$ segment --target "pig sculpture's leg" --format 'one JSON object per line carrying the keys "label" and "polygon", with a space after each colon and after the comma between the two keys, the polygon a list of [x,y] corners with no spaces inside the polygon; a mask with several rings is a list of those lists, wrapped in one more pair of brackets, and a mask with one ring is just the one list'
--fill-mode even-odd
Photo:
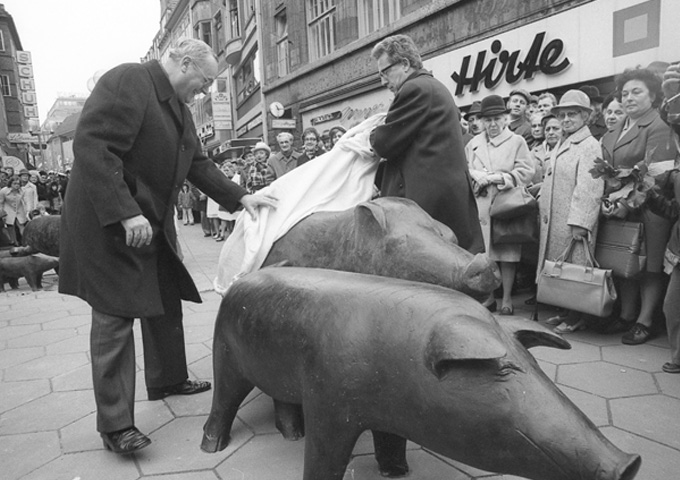
{"label": "pig sculpture's leg", "polygon": [[304,423],[302,409],[302,405],[287,403],[274,399],[275,413],[275,423],[276,427],[286,440],[298,440],[304,436]]}
{"label": "pig sculpture's leg", "polygon": [[380,472],[382,476],[393,478],[398,477],[403,477],[410,471],[406,459],[406,448],[407,440],[394,434],[372,430],[375,452],[375,456],[378,463]]}
{"label": "pig sculpture's leg", "polygon": [[223,341],[216,336],[213,347],[213,366],[214,376],[213,399],[210,415],[204,426],[204,434],[201,446],[202,450],[211,453],[223,450],[228,445],[230,438],[230,431],[240,405],[255,386],[242,376],[235,366],[237,363],[232,357]]}
{"label": "pig sculpture's leg", "polygon": [[351,457],[354,446],[361,432],[361,428],[350,418],[343,416],[339,418],[329,412],[327,405],[316,405],[322,403],[322,399],[304,400],[304,420],[306,428],[306,436],[304,458],[304,469],[303,480],[342,480]]}

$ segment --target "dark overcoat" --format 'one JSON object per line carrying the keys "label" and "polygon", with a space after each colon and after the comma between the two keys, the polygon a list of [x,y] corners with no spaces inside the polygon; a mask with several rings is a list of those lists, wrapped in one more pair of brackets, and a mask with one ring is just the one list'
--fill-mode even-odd
{"label": "dark overcoat", "polygon": [[382,196],[394,196],[412,199],[432,217],[450,227],[458,238],[459,245],[473,253],[484,252],[484,245],[465,155],[458,110],[449,91],[427,71],[420,70],[411,74],[399,89],[388,111],[384,125],[377,126],[371,136],[371,144],[376,153],[386,159],[381,173],[380,188]]}
{"label": "dark overcoat", "polygon": [[[246,190],[227,179],[203,153],[190,112],[178,99],[166,74],[157,60],[142,64],[122,64],[101,77],[83,108],[74,139],[74,162],[61,218],[60,235],[60,292],[78,296],[100,312],[123,317],[149,317],[163,314],[162,295],[157,272],[158,261],[168,262],[183,299],[200,302],[200,296],[190,276],[177,255],[177,242],[173,213],[179,190],[186,179],[232,212]],[[151,244],[140,248],[127,247],[121,220],[142,214],[151,224],[154,234]]]}

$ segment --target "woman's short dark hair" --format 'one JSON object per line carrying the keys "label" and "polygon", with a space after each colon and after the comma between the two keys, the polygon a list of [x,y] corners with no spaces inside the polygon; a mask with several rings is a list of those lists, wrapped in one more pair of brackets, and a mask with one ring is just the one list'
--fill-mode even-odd
{"label": "woman's short dark hair", "polygon": [[409,36],[401,34],[387,37],[374,46],[371,53],[372,57],[377,61],[383,54],[387,54],[389,61],[393,63],[406,59],[411,67],[417,70],[423,67],[422,61],[416,45]]}
{"label": "woman's short dark hair", "polygon": [[320,135],[318,131],[313,127],[309,127],[303,130],[301,137],[302,141],[304,142],[305,137],[309,134],[313,134],[316,138],[317,142],[319,141],[320,137]]}
{"label": "woman's short dark hair", "polygon": [[602,108],[604,111],[612,101],[615,100],[620,103],[620,99],[616,92],[612,92],[605,97],[603,101]]}
{"label": "woman's short dark hair", "polygon": [[654,98],[652,102],[652,107],[656,108],[660,106],[663,100],[663,95],[661,87],[661,81],[657,75],[651,70],[644,68],[637,68],[633,69],[627,69],[621,74],[616,77],[616,84],[617,100],[621,103],[621,93],[626,83],[632,80],[637,80],[643,82],[646,86],[651,94]]}

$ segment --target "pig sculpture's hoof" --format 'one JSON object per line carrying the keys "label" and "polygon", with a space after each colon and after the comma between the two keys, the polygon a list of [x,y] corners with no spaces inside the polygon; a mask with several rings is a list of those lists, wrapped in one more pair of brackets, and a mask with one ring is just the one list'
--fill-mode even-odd
{"label": "pig sculpture's hoof", "polygon": [[201,445],[201,450],[208,453],[215,453],[224,450],[228,445],[230,440],[230,436],[212,436],[204,432],[204,434]]}

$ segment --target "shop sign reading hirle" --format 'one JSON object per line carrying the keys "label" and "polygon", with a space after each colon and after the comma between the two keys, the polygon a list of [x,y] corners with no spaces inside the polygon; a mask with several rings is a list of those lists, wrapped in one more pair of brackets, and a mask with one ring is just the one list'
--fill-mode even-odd
{"label": "shop sign reading hirle", "polygon": [[476,62],[472,74],[468,76],[472,56],[468,55],[463,58],[459,71],[453,73],[451,77],[457,85],[454,93],[458,96],[463,95],[466,85],[471,93],[477,92],[482,82],[486,89],[491,89],[497,86],[504,77],[507,83],[512,84],[533,78],[534,74],[539,71],[547,75],[554,75],[562,72],[571,64],[568,58],[564,58],[561,62],[557,63],[564,51],[564,42],[560,39],[554,39],[542,47],[546,32],[539,32],[534,38],[530,48],[524,57],[519,62],[520,50],[512,52],[502,49],[502,42],[497,39],[492,42],[490,50],[497,58],[492,58],[487,62],[487,50],[478,51]]}

